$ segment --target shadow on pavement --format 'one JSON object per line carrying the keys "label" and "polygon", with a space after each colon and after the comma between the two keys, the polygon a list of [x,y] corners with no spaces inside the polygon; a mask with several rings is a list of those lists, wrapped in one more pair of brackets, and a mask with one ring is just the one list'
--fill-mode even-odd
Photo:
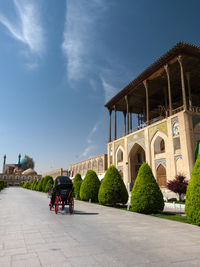
{"label": "shadow on pavement", "polygon": [[[57,215],[98,215],[100,214],[96,212],[86,212],[77,210],[73,210],[75,211],[71,214],[70,213],[68,208],[66,207],[65,206],[64,210],[61,210],[59,207]],[[54,206],[51,211],[51,212],[55,212]]]}
{"label": "shadow on pavement", "polygon": [[75,210],[73,214],[76,215],[97,215],[100,213],[90,212],[92,213],[87,212],[83,212],[81,211]]}

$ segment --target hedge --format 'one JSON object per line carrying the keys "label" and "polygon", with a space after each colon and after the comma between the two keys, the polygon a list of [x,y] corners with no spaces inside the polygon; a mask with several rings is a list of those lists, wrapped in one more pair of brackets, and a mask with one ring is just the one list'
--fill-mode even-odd
{"label": "hedge", "polygon": [[82,182],[80,189],[80,196],[81,200],[87,201],[90,200],[93,202],[98,202],[98,193],[100,185],[100,182],[97,176],[96,172],[95,172],[92,170],[88,170],[84,179]]}
{"label": "hedge", "polygon": [[4,181],[0,179],[0,191],[6,187],[7,185],[8,184]]}
{"label": "hedge", "polygon": [[44,179],[42,186],[42,191],[45,192],[46,186],[49,180],[53,180],[52,176],[45,176]]}
{"label": "hedge", "polygon": [[118,203],[126,204],[128,200],[128,193],[119,171],[117,170],[115,166],[111,165],[107,170],[103,180],[101,183],[98,195],[98,199],[100,204],[107,205],[115,205]]}
{"label": "hedge", "polygon": [[191,178],[189,181],[189,182],[186,193],[185,210],[186,215],[189,222],[196,225],[200,225],[200,155],[198,155],[198,156],[192,171]]}
{"label": "hedge", "polygon": [[147,163],[145,162],[144,161],[140,168],[133,187],[131,197],[131,210],[137,212],[146,214],[157,213],[163,210],[164,206],[164,202],[162,193],[154,177],[151,169]]}
{"label": "hedge", "polygon": [[83,180],[82,179],[80,173],[77,173],[75,176],[74,180],[73,178],[73,183],[74,193],[73,193],[75,198],[78,200],[80,200],[80,188]]}
{"label": "hedge", "polygon": [[54,182],[52,176],[50,180],[49,178],[48,181],[46,185],[45,190],[43,192],[47,193],[51,187],[52,187]]}

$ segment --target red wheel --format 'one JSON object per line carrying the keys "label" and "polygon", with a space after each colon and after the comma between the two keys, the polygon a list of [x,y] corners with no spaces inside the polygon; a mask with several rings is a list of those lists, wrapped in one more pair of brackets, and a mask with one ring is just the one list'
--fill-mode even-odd
{"label": "red wheel", "polygon": [[70,197],[69,200],[69,210],[70,214],[72,214],[74,210],[74,201],[73,197]]}
{"label": "red wheel", "polygon": [[49,208],[51,211],[52,208],[52,204],[50,200]]}
{"label": "red wheel", "polygon": [[56,198],[55,201],[55,212],[57,215],[58,209],[58,198]]}

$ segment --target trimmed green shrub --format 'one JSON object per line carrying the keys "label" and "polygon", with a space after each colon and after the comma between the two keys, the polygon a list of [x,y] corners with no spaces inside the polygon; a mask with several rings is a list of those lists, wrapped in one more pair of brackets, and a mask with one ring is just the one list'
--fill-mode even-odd
{"label": "trimmed green shrub", "polygon": [[107,170],[103,180],[101,183],[98,195],[98,199],[100,204],[107,205],[115,205],[120,203],[125,204],[127,203],[128,199],[128,193],[124,183],[121,176],[119,172],[114,165],[111,165]]}
{"label": "trimmed green shrub", "polygon": [[41,191],[44,192],[43,189],[43,185],[45,180],[44,176],[41,180]]}
{"label": "trimmed green shrub", "polygon": [[5,184],[6,183],[2,180],[0,180],[0,192],[3,188],[4,190]]}
{"label": "trimmed green shrub", "polygon": [[26,181],[23,185],[23,187],[27,189],[29,185],[28,181]]}
{"label": "trimmed green shrub", "polygon": [[42,179],[40,179],[37,185],[36,190],[40,192],[42,191]]}
{"label": "trimmed green shrub", "polygon": [[36,190],[37,189],[38,181],[36,180],[33,186],[33,190]]}
{"label": "trimmed green shrub", "polygon": [[33,184],[35,180],[32,180],[29,184],[28,189],[32,189]]}
{"label": "trimmed green shrub", "polygon": [[196,225],[200,225],[200,155],[198,155],[198,156],[192,171],[191,178],[189,181],[189,182],[186,193],[185,210],[186,215],[189,222]]}
{"label": "trimmed green shrub", "polygon": [[96,172],[95,172],[92,170],[88,170],[84,179],[82,182],[80,189],[80,196],[81,200],[83,200],[87,201],[91,199],[92,202],[98,202],[98,193],[100,185],[100,182],[97,176]]}
{"label": "trimmed green shrub", "polygon": [[54,182],[53,183],[53,179],[51,176],[51,179],[49,179],[46,185],[45,190],[44,192],[47,193],[51,187],[52,187]]}
{"label": "trimmed green shrub", "polygon": [[45,176],[42,184],[42,191],[45,192],[46,186],[49,180],[53,180],[52,176]]}
{"label": "trimmed green shrub", "polygon": [[132,211],[146,214],[157,213],[163,210],[164,206],[164,202],[162,193],[154,177],[151,169],[147,163],[145,162],[144,161],[140,168],[135,182],[132,190],[131,199],[131,209]]}
{"label": "trimmed green shrub", "polygon": [[30,189],[34,190],[34,187],[37,182],[37,179],[33,180],[33,181],[31,185]]}
{"label": "trimmed green shrub", "polygon": [[77,173],[75,176],[74,180],[73,178],[73,189],[74,187],[73,196],[78,200],[80,200],[80,188],[82,183],[82,179],[80,173]]}

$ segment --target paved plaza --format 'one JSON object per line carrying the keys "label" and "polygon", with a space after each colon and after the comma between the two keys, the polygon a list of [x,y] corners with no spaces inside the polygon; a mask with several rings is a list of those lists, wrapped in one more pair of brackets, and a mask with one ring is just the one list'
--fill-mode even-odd
{"label": "paved plaza", "polygon": [[63,211],[59,211],[57,215],[53,211],[49,211],[48,206],[49,200],[46,194],[15,187],[10,187],[0,192],[0,267],[13,266],[19,267],[28,266],[72,266],[76,267],[81,266],[161,266],[200,266],[200,228],[192,225],[175,222],[125,211],[79,201],[75,201],[75,213],[70,215],[67,208]]}

